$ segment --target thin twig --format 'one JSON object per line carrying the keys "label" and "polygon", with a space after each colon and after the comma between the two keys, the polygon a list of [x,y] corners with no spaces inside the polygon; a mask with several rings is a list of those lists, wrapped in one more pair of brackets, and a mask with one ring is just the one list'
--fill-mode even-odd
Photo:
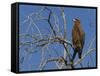
{"label": "thin twig", "polygon": [[66,27],[67,24],[64,12],[64,7],[61,8],[62,12],[61,12],[64,24],[64,39],[66,39],[66,34],[67,36],[66,30],[67,32]]}
{"label": "thin twig", "polygon": [[54,28],[51,23],[50,19],[51,19],[52,12],[49,8],[45,8],[49,11],[49,15],[48,20],[47,20],[53,33],[54,35],[55,37],[56,35],[56,30],[55,32]]}

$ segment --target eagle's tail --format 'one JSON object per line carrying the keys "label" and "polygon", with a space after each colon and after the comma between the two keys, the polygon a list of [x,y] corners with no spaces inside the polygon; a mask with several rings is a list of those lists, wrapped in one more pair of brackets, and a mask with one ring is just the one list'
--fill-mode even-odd
{"label": "eagle's tail", "polygon": [[82,49],[78,51],[78,56],[80,60],[82,56]]}
{"label": "eagle's tail", "polygon": [[72,63],[75,58],[77,51],[75,48],[74,51],[72,58]]}

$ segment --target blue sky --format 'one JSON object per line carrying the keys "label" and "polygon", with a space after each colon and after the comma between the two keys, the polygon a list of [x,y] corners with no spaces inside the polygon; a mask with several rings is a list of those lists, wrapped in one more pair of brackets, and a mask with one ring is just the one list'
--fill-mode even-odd
{"label": "blue sky", "polygon": [[[89,44],[91,41],[96,35],[95,36],[96,30],[96,9],[87,8],[65,7],[64,8],[64,12],[66,16],[67,26],[66,24],[67,28],[66,27],[67,31],[67,40],[71,41],[72,39],[72,33],[73,23],[72,19],[77,18],[79,18],[84,31],[85,31],[85,43],[83,51],[83,52],[82,56],[86,51],[87,53],[87,51]],[[38,52],[30,54],[26,52],[28,51],[25,50],[32,48],[30,47],[34,47],[34,45],[30,45],[30,46],[25,45],[25,46],[20,47],[19,58],[20,62],[22,62],[19,67],[20,69],[20,71],[30,71],[39,70],[38,66],[41,60],[41,53],[40,48],[34,49],[34,50],[38,51]],[[19,33],[20,35],[25,34],[35,35],[32,33],[38,34],[38,30],[33,26],[29,26],[31,25],[33,24],[30,24],[30,21],[28,21],[24,23],[22,22],[28,18],[26,17],[32,13],[35,13],[41,10],[44,6],[30,5],[20,5],[19,8]],[[63,21],[62,19],[60,7],[48,6],[47,7],[47,8],[51,9],[54,14],[56,14],[57,18],[58,18],[58,22],[61,32],[63,33],[64,28],[63,27]],[[40,30],[41,34],[45,34],[49,35],[50,33],[50,28],[48,24],[45,20],[36,21],[34,20],[35,24],[36,23]],[[90,67],[94,67],[97,65],[95,64],[96,58],[96,53],[95,51],[90,54],[92,55],[89,55],[83,59],[83,62],[82,60],[83,67],[88,67],[87,65],[89,60],[89,65]],[[49,50],[51,54],[52,57],[57,57],[57,56],[53,50],[57,50],[58,56],[63,56],[63,51],[60,51],[64,49],[62,45],[55,43],[49,46]],[[56,69],[57,69],[54,63],[55,62],[51,62],[46,65],[45,70]],[[45,18],[49,17],[48,16],[49,11],[45,10],[40,14]],[[20,42],[32,41],[32,38],[21,38],[20,36]],[[46,50],[45,52],[46,58],[49,58],[48,53],[50,53]],[[94,42],[92,46],[92,48],[96,48],[96,43]],[[54,18],[51,19],[53,25],[54,22]],[[73,54],[73,50],[71,48],[70,53]],[[77,65],[76,68],[80,68],[80,65]],[[32,16],[33,19],[36,16]],[[76,57],[76,61],[77,59],[79,57]]]}

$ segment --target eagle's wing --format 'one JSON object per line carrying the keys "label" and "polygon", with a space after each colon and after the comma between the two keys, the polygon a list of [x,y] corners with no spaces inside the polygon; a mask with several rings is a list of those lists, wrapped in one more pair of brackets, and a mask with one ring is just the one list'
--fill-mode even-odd
{"label": "eagle's wing", "polygon": [[[83,49],[84,43],[85,43],[85,32],[83,30],[82,27],[76,27],[74,30],[72,30],[72,38],[73,38],[73,44],[76,43],[76,41],[79,41],[81,45],[81,49]],[[77,34],[75,35],[75,34]],[[76,33],[75,33],[76,32]],[[77,38],[77,39],[76,39]],[[79,44],[79,43],[78,44]]]}
{"label": "eagle's wing", "polygon": [[72,39],[73,47],[76,48],[76,43],[78,39],[77,29],[76,26],[72,29]]}
{"label": "eagle's wing", "polygon": [[75,43],[75,33],[73,28],[72,30],[72,40],[73,46]]}
{"label": "eagle's wing", "polygon": [[85,41],[85,32],[83,30],[81,38],[81,42],[82,48],[83,48]]}
{"label": "eagle's wing", "polygon": [[83,49],[83,48],[85,41],[85,33],[82,28],[81,26],[78,30],[78,32],[80,36],[80,41],[82,49]]}

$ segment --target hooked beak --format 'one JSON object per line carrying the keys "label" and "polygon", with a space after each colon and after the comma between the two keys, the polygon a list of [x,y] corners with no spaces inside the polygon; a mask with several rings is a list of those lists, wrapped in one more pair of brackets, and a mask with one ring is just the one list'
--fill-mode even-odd
{"label": "hooked beak", "polygon": [[73,19],[74,23],[76,20],[77,19]]}

